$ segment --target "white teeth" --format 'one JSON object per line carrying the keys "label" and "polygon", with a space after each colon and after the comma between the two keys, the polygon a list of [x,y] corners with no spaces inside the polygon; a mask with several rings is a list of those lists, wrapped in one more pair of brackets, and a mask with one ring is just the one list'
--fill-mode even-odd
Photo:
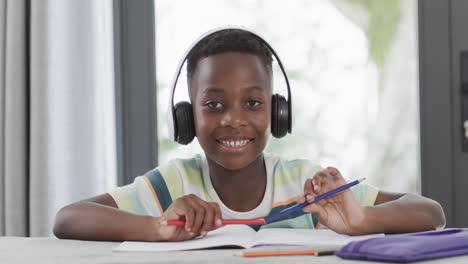
{"label": "white teeth", "polygon": [[242,140],[236,141],[230,140],[232,141],[224,140],[219,141],[224,145],[231,147],[240,147],[245,145],[249,143],[251,141],[249,140]]}

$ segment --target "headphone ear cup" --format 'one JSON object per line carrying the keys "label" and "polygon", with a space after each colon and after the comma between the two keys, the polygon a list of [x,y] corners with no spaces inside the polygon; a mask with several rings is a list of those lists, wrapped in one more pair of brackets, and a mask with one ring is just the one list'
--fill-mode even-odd
{"label": "headphone ear cup", "polygon": [[284,96],[275,93],[272,97],[272,101],[271,122],[271,132],[274,137],[280,138],[286,135],[288,131],[289,123],[289,112],[288,103],[284,97]]}
{"label": "headphone ear cup", "polygon": [[195,135],[195,129],[194,124],[192,107],[189,102],[184,101],[178,103],[174,106],[175,110],[175,118],[174,122],[175,136],[175,141],[181,144],[186,145],[190,143],[194,139]]}

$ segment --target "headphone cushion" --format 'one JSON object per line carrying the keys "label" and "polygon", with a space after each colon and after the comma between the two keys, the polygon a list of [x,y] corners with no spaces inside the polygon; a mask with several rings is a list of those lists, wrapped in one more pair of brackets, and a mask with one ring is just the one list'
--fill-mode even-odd
{"label": "headphone cushion", "polygon": [[271,122],[271,132],[274,137],[280,138],[286,135],[288,131],[289,123],[289,112],[288,103],[284,97],[284,96],[275,93],[272,97],[272,101]]}
{"label": "headphone cushion", "polygon": [[181,144],[186,145],[190,143],[194,139],[195,135],[195,129],[194,124],[192,107],[189,102],[183,101],[185,102],[180,102],[175,105],[175,115],[176,117],[174,121],[175,131],[175,141]]}

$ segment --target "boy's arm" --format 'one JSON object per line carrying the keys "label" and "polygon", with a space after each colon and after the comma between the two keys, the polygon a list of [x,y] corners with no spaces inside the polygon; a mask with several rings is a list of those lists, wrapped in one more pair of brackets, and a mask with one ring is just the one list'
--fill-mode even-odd
{"label": "boy's arm", "polygon": [[364,210],[365,219],[361,228],[361,233],[397,233],[423,231],[443,228],[445,225],[445,216],[442,207],[435,201],[418,195],[410,194],[400,194],[384,192],[379,192],[374,206],[365,207]]}
{"label": "boy's arm", "polygon": [[[221,211],[218,204],[204,201],[192,194],[181,197],[174,201],[161,217],[157,217],[138,215],[119,210],[117,205],[112,197],[108,193],[98,196],[63,207],[57,214],[54,229],[54,233],[58,238],[67,239],[93,240],[116,241],[180,241],[192,239],[200,235],[206,235],[208,231],[221,227]],[[166,226],[160,224],[161,220],[179,220],[182,219],[186,220],[186,226]]]}
{"label": "boy's arm", "polygon": [[[348,189],[307,206],[303,208],[303,212],[312,212],[317,216],[320,222],[329,228],[339,233],[351,235],[360,235],[372,233],[391,233],[414,232],[431,230],[442,228],[445,224],[445,217],[441,206],[435,201],[418,195],[410,194],[398,194],[383,192],[379,192],[373,206],[362,207],[356,199],[351,190]],[[314,197],[343,185],[346,183],[340,172],[335,168],[329,167],[317,173],[305,182],[304,189],[304,194],[298,197],[297,202],[302,203],[306,201],[312,202]]]}
{"label": "boy's arm", "polygon": [[53,232],[58,238],[67,239],[94,240],[116,241],[133,240],[148,241],[155,240],[157,233],[157,217],[137,215],[120,210],[112,197],[107,193],[89,199],[74,203],[64,207],[57,213]]}

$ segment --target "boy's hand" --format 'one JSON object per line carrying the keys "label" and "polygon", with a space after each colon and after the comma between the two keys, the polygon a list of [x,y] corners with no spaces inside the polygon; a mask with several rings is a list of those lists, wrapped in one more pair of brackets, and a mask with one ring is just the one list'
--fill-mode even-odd
{"label": "boy's hand", "polygon": [[[362,233],[361,228],[364,223],[364,211],[358,203],[350,189],[346,189],[329,197],[307,206],[303,208],[303,212],[310,212],[315,214],[318,218],[320,223],[339,233],[351,235],[357,235]],[[314,197],[346,184],[346,182],[339,171],[335,168],[329,167],[317,173],[310,179],[305,182],[304,189],[304,194],[298,197],[297,203],[312,202]]]}
{"label": "boy's hand", "polygon": [[175,200],[159,219],[159,221],[176,220],[186,220],[186,226],[166,226],[160,225],[158,235],[158,241],[180,241],[192,239],[200,235],[205,236],[207,232],[213,230],[222,226],[221,221],[221,211],[219,205],[216,203],[204,201],[195,195],[191,194],[179,198]]}

